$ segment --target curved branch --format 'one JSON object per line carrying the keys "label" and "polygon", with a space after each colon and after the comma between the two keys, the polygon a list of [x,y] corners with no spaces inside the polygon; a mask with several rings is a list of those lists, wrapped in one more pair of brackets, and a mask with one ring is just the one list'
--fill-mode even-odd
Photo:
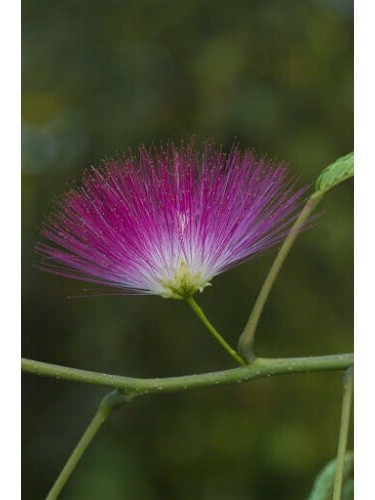
{"label": "curved branch", "polygon": [[249,362],[255,357],[253,347],[255,333],[262,313],[273,286],[287,256],[299,233],[308,220],[309,217],[320,201],[323,195],[320,191],[314,193],[310,196],[300,214],[291,228],[278,253],[273,263],[258,295],[245,328],[239,339],[238,348],[240,355]]}
{"label": "curved branch", "polygon": [[22,371],[38,375],[102,386],[127,392],[137,395],[174,392],[201,387],[245,382],[254,379],[276,375],[318,371],[342,370],[354,365],[354,354],[342,354],[307,357],[275,359],[257,358],[250,364],[246,366],[232,369],[201,374],[174,377],[145,379],[101,373],[68,367],[22,358]]}

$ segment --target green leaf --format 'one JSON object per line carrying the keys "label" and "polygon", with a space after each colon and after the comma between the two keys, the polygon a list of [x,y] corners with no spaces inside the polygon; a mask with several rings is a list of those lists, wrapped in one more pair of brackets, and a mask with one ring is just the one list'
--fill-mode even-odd
{"label": "green leaf", "polygon": [[325,168],[321,173],[317,180],[316,185],[316,191],[321,192],[326,192],[334,187],[340,183],[354,176],[354,153],[352,152],[339,158],[333,163]]}
{"label": "green leaf", "polygon": [[[313,488],[307,500],[331,500],[333,492],[333,488],[336,466],[336,459],[332,459],[322,470],[317,477],[314,483]],[[353,478],[354,468],[354,457],[353,452],[347,452],[345,456],[343,481],[342,500],[353,500],[354,496],[354,482]]]}

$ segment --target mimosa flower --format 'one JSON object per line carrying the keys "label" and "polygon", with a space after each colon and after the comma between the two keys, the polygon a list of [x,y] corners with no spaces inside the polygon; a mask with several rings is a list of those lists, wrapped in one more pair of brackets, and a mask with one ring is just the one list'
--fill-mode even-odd
{"label": "mimosa flower", "polygon": [[306,187],[297,187],[297,182],[283,165],[274,165],[263,159],[257,161],[249,150],[242,153],[235,146],[228,155],[208,143],[200,153],[192,142],[177,148],[170,144],[164,148],[140,148],[138,158],[131,157],[106,162],[98,169],[92,168],[86,171],[80,187],[71,190],[58,201],[58,210],[45,221],[41,234],[48,242],[38,244],[37,249],[43,258],[42,268],[60,275],[120,289],[127,293],[152,294],[179,299],[186,298],[207,287],[215,276],[254,257],[282,240],[298,214]]}

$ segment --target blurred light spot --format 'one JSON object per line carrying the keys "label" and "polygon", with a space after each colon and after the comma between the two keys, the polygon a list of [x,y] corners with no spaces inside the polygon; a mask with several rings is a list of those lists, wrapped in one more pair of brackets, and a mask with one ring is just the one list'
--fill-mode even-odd
{"label": "blurred light spot", "polygon": [[60,119],[47,122],[42,125],[37,125],[25,123],[22,124],[22,170],[27,173],[36,175],[50,170],[57,171],[65,170],[71,168],[72,164],[77,162],[79,157],[87,146],[87,139],[82,130],[78,128],[71,115],[68,119]]}

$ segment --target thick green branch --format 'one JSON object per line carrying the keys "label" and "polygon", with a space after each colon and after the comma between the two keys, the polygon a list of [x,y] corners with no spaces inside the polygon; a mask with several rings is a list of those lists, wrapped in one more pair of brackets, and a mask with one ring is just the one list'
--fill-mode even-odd
{"label": "thick green branch", "polygon": [[159,393],[176,392],[194,388],[248,381],[254,379],[276,375],[317,371],[342,370],[352,366],[354,362],[354,354],[338,354],[334,355],[295,358],[273,359],[257,358],[250,365],[232,369],[201,374],[175,377],[146,379],[106,374],[51,364],[23,358],[22,363],[22,371],[38,375],[108,387],[140,395],[151,393]]}

